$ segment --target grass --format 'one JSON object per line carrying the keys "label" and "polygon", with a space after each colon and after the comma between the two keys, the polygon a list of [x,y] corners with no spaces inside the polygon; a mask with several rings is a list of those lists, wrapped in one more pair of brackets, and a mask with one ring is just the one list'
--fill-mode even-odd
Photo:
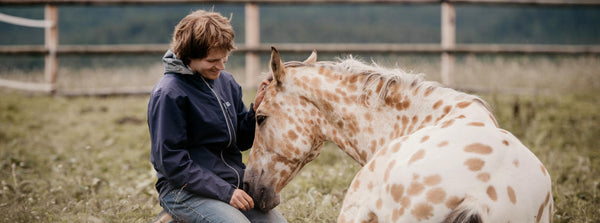
{"label": "grass", "polygon": [[149,140],[145,122],[144,98],[84,98],[34,97],[3,93],[0,105],[0,122],[2,126],[0,132],[0,160],[2,189],[0,193],[0,222],[94,222],[102,220],[109,222],[145,222],[151,215],[155,214],[157,201],[152,186],[154,179],[148,159]]}
{"label": "grass", "polygon": [[[58,97],[39,95],[0,89],[0,222],[150,222],[160,210],[153,185],[155,178],[149,159],[149,139],[146,121],[147,97]],[[551,174],[556,208],[554,222],[597,222],[600,217],[600,107],[600,68],[600,59],[586,57],[564,60],[542,59],[525,62],[521,59],[493,60],[486,64],[470,63],[468,57],[457,69],[462,74],[457,76],[457,81],[475,83],[474,78],[480,80],[477,84],[488,86],[507,86],[526,87],[545,94],[515,96],[517,95],[489,94],[481,96],[492,106],[501,126],[514,134],[540,158]],[[320,157],[308,165],[282,192],[283,202],[278,208],[290,222],[334,222],[337,216],[347,187],[360,167],[333,145],[327,144]],[[515,73],[521,73],[527,81],[511,81],[496,77],[503,71],[509,71],[505,79],[516,79]],[[246,101],[250,101],[254,92],[246,92]],[[486,75],[476,76],[479,72]]]}

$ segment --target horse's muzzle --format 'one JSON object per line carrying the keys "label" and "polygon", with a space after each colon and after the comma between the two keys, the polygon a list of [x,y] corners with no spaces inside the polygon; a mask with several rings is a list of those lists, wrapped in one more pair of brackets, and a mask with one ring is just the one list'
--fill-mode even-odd
{"label": "horse's muzzle", "polygon": [[280,196],[275,191],[273,185],[269,185],[261,180],[261,176],[247,170],[245,174],[245,177],[243,185],[243,190],[251,196],[253,200],[256,207],[263,212],[267,212],[279,205],[280,201]]}

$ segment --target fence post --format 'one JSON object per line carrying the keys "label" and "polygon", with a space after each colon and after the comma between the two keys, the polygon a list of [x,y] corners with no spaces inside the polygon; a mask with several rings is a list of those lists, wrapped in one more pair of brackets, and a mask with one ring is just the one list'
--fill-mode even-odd
{"label": "fence post", "polygon": [[444,0],[441,4],[441,44],[443,51],[441,57],[441,73],[442,83],[448,86],[454,86],[454,79],[453,75],[454,73],[455,57],[454,53],[447,51],[454,49],[456,40],[455,39],[456,25],[455,21],[456,17],[455,9],[453,4]]}
{"label": "fence post", "polygon": [[48,51],[45,57],[45,72],[44,74],[46,83],[49,84],[50,88],[49,90],[52,94],[56,89],[56,80],[58,68],[57,50],[58,46],[58,17],[57,6],[52,4],[47,4],[45,7],[45,20],[50,21],[51,25],[45,27],[45,47]]}
{"label": "fence post", "polygon": [[[247,3],[245,6],[245,43],[247,47],[251,49],[255,47],[259,47],[260,43],[260,33],[259,8],[256,3]],[[257,88],[257,83],[256,78],[260,72],[260,59],[256,51],[250,51],[246,53],[245,72],[246,70],[245,79],[245,88]]]}

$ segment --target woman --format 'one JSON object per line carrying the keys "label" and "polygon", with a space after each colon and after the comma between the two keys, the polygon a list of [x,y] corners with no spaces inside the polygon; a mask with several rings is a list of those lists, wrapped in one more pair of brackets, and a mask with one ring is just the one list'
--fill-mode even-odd
{"label": "woman", "polygon": [[254,112],[264,96],[263,86],[269,84],[266,80],[262,82],[254,102],[248,111],[242,100],[242,89],[230,73],[224,71],[229,53],[234,49],[233,43],[234,33],[229,21],[218,13],[199,10],[192,13],[182,19],[175,29],[171,48],[163,57],[165,74],[155,86],[151,94],[148,107],[148,122],[151,139],[151,155],[150,160],[157,172],[158,180],[156,184],[161,205],[176,221],[193,222],[286,222],[278,211],[263,213],[254,208],[253,199],[241,189],[245,165],[242,162],[241,151],[251,148],[254,139],[255,121]]}

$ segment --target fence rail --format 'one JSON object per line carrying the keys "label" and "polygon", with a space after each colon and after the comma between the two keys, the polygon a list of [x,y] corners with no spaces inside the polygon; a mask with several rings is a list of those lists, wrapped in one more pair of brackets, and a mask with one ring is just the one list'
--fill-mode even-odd
{"label": "fence rail", "polygon": [[433,4],[438,4],[444,2],[462,4],[475,4],[518,5],[536,5],[555,6],[578,5],[596,5],[600,4],[597,0],[0,0],[0,5],[40,5],[44,4],[67,5],[74,5],[78,4],[89,5],[104,5],[111,4],[115,5],[138,4],[182,4],[199,3],[222,4],[422,4],[426,3]]}
{"label": "fence rail", "polygon": [[[454,5],[459,4],[484,4],[495,5],[559,7],[564,6],[600,6],[600,0],[222,0],[218,1],[212,0],[0,0],[0,5],[45,5],[45,20],[34,20],[16,17],[0,13],[0,20],[14,24],[45,28],[45,46],[18,45],[12,46],[0,46],[0,54],[38,54],[45,55],[45,83],[27,83],[0,79],[0,86],[53,93],[57,90],[56,84],[58,61],[56,56],[70,54],[140,54],[163,53],[169,48],[169,44],[132,44],[110,45],[58,45],[58,20],[57,5],[135,5],[208,3],[213,4],[245,4],[245,43],[237,45],[238,51],[246,53],[246,78],[245,87],[256,87],[256,78],[254,74],[260,73],[260,64],[258,53],[270,52],[270,46],[275,45],[281,52],[308,52],[313,50],[336,53],[344,52],[357,53],[430,53],[441,54],[441,72],[442,82],[449,86],[454,86],[453,78],[455,54],[466,53],[488,53],[492,54],[513,53],[538,54],[600,54],[600,45],[541,45],[487,44],[456,44],[456,13]],[[441,42],[437,44],[348,44],[314,43],[309,44],[293,43],[279,43],[269,44],[260,42],[259,5],[266,4],[439,4],[441,8]],[[132,94],[143,93],[150,90],[128,88],[130,89],[112,89],[97,91],[96,94]],[[79,92],[79,94],[89,95],[94,93]]]}
{"label": "fence rail", "polygon": [[[600,45],[583,45],[579,46],[573,45],[569,46],[565,45],[541,44],[534,45],[508,44],[458,44],[452,48],[445,48],[437,44],[388,44],[384,43],[380,44],[357,44],[313,43],[274,43],[272,44],[261,44],[257,46],[236,45],[236,52],[266,53],[271,51],[271,46],[277,47],[279,51],[298,53],[310,52],[316,49],[321,53],[432,53],[436,54],[443,53],[455,53],[459,54],[478,53],[485,53],[494,54],[498,53],[531,54],[600,54]],[[169,46],[168,44],[119,44],[117,45],[60,45],[57,50],[58,55],[101,54],[160,54],[165,53]],[[50,51],[43,47],[32,45],[17,45],[15,46],[0,46],[0,54],[13,54],[42,55],[46,54]]]}
{"label": "fence rail", "polygon": [[0,21],[4,21],[11,24],[29,27],[34,27],[41,28],[50,27],[54,25],[51,21],[43,20],[39,20],[29,19],[12,16],[2,13],[0,13]]}

